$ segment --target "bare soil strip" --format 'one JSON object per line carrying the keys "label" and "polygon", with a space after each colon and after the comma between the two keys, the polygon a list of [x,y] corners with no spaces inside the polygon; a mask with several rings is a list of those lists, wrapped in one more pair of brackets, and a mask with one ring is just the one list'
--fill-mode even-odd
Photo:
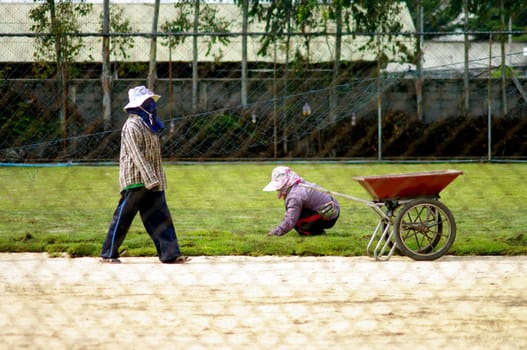
{"label": "bare soil strip", "polygon": [[0,254],[0,338],[5,349],[100,349],[117,348],[140,349],[156,348],[183,349],[387,349],[527,349],[527,257],[444,257],[434,262],[417,262],[404,257],[394,257],[386,262],[378,262],[366,257],[246,257],[242,256],[194,257],[185,265],[163,265],[155,258],[122,258],[123,264],[100,264],[96,258],[49,258],[44,254]]}

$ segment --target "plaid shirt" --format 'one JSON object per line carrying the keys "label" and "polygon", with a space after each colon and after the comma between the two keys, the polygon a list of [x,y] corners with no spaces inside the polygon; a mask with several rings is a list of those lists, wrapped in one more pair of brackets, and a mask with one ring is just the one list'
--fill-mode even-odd
{"label": "plaid shirt", "polygon": [[122,129],[121,136],[120,163],[120,178],[119,176],[121,191],[132,184],[143,184],[148,189],[158,191],[164,191],[167,187],[166,177],[162,167],[160,140],[159,136],[151,132],[138,115],[130,114]]}

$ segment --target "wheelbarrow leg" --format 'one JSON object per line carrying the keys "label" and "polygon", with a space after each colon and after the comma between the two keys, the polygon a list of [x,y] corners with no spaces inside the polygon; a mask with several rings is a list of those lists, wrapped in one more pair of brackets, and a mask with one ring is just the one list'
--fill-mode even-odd
{"label": "wheelbarrow leg", "polygon": [[377,225],[370,238],[369,243],[368,243],[366,252],[369,257],[373,257],[375,254],[374,250],[372,250],[372,247],[374,243],[375,242],[380,238],[376,237],[378,236],[378,232],[382,229],[383,223],[380,219]]}
{"label": "wheelbarrow leg", "polygon": [[396,249],[396,245],[394,239],[394,235],[391,223],[381,219],[378,223],[369,241],[367,248],[367,255],[374,258],[379,261],[388,261]]}

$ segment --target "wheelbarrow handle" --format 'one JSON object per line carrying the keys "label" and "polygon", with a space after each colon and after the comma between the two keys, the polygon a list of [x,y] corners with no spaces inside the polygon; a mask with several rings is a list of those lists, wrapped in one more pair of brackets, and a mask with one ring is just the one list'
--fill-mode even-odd
{"label": "wheelbarrow handle", "polygon": [[304,183],[299,183],[300,186],[318,191],[324,193],[345,198],[351,200],[363,203],[368,205],[369,206],[376,206],[374,202],[370,201],[357,197],[340,193],[332,191],[330,191],[317,185],[316,186],[312,186]]}

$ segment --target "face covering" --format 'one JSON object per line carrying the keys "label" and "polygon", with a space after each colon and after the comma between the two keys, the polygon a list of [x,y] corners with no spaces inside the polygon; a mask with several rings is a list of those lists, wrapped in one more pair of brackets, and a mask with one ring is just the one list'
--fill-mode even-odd
{"label": "face covering", "polygon": [[303,179],[295,172],[289,169],[287,169],[284,176],[283,181],[284,184],[281,189],[278,190],[277,197],[279,199],[286,198],[292,186],[295,184],[301,183]]}
{"label": "face covering", "polygon": [[157,117],[157,111],[156,102],[152,98],[148,98],[140,107],[130,108],[126,110],[130,114],[135,114],[140,116],[144,122],[151,132],[158,134],[162,132],[164,128],[164,122]]}

